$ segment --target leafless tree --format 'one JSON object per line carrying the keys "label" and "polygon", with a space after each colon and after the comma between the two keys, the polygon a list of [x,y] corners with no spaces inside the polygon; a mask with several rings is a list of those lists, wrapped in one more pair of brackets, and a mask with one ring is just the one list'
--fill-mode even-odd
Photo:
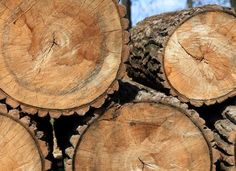
{"label": "leafless tree", "polygon": [[188,8],[192,8],[193,6],[193,0],[187,0],[187,2]]}
{"label": "leafless tree", "polygon": [[236,10],[236,0],[230,0],[231,6],[233,8]]}

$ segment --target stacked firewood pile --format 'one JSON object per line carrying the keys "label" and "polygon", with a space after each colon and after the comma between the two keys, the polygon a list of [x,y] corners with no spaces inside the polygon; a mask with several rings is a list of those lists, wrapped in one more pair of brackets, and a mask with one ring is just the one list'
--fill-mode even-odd
{"label": "stacked firewood pile", "polygon": [[168,170],[213,171],[217,170],[236,171],[236,37],[236,14],[234,10],[218,6],[206,6],[149,17],[127,32],[129,21],[125,19],[126,11],[124,6],[118,4],[117,0],[63,0],[59,1],[45,0],[40,1],[30,0],[7,0],[0,3],[1,21],[0,85],[0,157],[0,170],[7,171],[24,170],[29,171],[56,170],[93,171]]}

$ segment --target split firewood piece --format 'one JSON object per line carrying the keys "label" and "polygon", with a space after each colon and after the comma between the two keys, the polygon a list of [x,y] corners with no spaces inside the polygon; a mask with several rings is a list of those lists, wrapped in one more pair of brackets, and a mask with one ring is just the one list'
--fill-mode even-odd
{"label": "split firewood piece", "polygon": [[218,132],[215,135],[215,140],[219,149],[221,149],[221,164],[222,170],[229,171],[235,171],[236,169],[236,106],[229,106],[224,110],[223,115],[224,119],[220,120],[215,123],[216,132]]}
{"label": "split firewood piece", "polygon": [[196,120],[197,115],[194,114],[168,104],[149,102],[137,102],[135,103],[129,103],[123,106],[110,108],[107,112],[92,123],[82,135],[75,150],[72,164],[75,171],[84,170],[91,171],[95,169],[98,170],[111,170],[115,171],[132,170],[176,170],[181,171],[185,170],[198,171],[213,170],[213,160],[211,143],[204,131],[201,123]]}
{"label": "split firewood piece", "polygon": [[[1,138],[0,145],[1,148],[0,153],[1,158],[0,163],[0,170],[6,171],[21,170],[32,170],[36,171],[49,170],[51,166],[50,162],[44,158],[48,155],[47,147],[45,142],[38,139],[32,130],[32,123],[30,126],[28,122],[22,122],[21,119],[14,118],[9,115],[0,113],[0,134]],[[22,119],[25,120],[27,119]]]}
{"label": "split firewood piece", "polygon": [[126,33],[127,21],[123,18],[125,14],[125,9],[119,5],[117,1],[111,0],[73,0],[69,1],[65,0],[60,1],[48,0],[41,1],[29,0],[23,0],[19,1],[11,0],[1,2],[0,6],[1,10],[0,33],[1,38],[0,43],[2,45],[0,57],[0,87],[5,94],[10,98],[6,101],[14,107],[21,105],[33,114],[38,113],[29,108],[47,111],[53,110],[60,114],[70,115],[75,112],[88,110],[90,106],[98,107],[103,104],[108,92],[113,92],[117,90],[117,80],[121,78],[124,72],[121,68],[124,58],[127,58],[128,52],[127,44],[129,35]]}
{"label": "split firewood piece", "polygon": [[131,54],[129,58],[128,70],[128,74],[135,79],[143,80],[150,83],[149,85],[156,88],[164,87],[170,89],[170,93],[175,96],[178,96],[181,101],[185,102],[189,102],[196,106],[200,106],[204,104],[210,105],[217,102],[221,102],[231,96],[236,95],[236,31],[236,16],[235,12],[228,8],[224,8],[219,6],[204,6],[171,13],[166,13],[148,18],[141,22],[131,30],[131,39],[130,46]]}

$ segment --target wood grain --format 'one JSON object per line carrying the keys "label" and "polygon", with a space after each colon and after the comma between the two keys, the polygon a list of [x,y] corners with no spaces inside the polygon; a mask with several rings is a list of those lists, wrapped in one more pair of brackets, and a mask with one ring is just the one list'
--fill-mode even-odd
{"label": "wood grain", "polygon": [[235,58],[236,52],[236,17],[227,13],[219,12],[207,12],[195,16],[183,23],[171,36],[167,44],[165,49],[164,66],[164,70],[167,78],[172,87],[174,87],[176,91],[190,99],[200,100],[205,99],[205,100],[219,98],[235,90],[236,80],[236,62]]}
{"label": "wood grain", "polygon": [[198,107],[204,104],[209,105],[222,102],[228,98],[236,95],[236,62],[235,58],[236,50],[236,12],[230,9],[215,5],[206,5],[208,6],[197,7],[169,13],[165,13],[147,18],[141,22],[131,30],[131,39],[130,44],[131,54],[129,58],[128,71],[128,75],[137,81],[148,86],[159,90],[165,88],[169,89],[170,94],[178,97],[183,102],[189,102],[193,105]]}
{"label": "wood grain", "polygon": [[201,171],[212,170],[211,151],[203,133],[195,123],[181,110],[167,105],[144,102],[138,103],[130,103],[118,108],[112,108],[94,122],[82,136],[75,151],[73,163],[74,168],[73,169],[77,171],[82,170],[92,171],[93,170],[108,170],[119,171],[128,170],[132,171],[137,170],[169,170],[182,171],[186,170],[197,171]]}
{"label": "wood grain", "polygon": [[1,148],[0,153],[1,158],[0,163],[0,170],[3,171],[19,171],[23,170],[42,171],[45,169],[44,166],[44,160],[41,156],[41,151],[39,148],[38,144],[35,140],[27,128],[22,125],[19,121],[14,120],[14,119],[9,117],[4,114],[0,114],[0,150]]}
{"label": "wood grain", "polygon": [[22,104],[39,108],[60,110],[69,109],[90,105],[102,96],[105,98],[106,91],[111,87],[117,78],[122,60],[123,47],[127,39],[123,34],[123,28],[121,22],[122,17],[119,11],[124,13],[124,10],[119,10],[117,2],[112,0],[42,0],[7,0],[0,3],[0,44],[2,53],[0,53],[0,87],[6,94]]}

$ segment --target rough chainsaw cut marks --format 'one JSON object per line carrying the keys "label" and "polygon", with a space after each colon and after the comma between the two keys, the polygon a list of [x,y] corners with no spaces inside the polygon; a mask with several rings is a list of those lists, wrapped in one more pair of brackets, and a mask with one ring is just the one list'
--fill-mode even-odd
{"label": "rough chainsaw cut marks", "polygon": [[1,18],[0,23],[0,44],[2,51],[0,55],[0,87],[3,91],[14,99],[24,104],[41,108],[50,109],[69,109],[79,107],[91,103],[104,94],[116,79],[121,61],[123,46],[123,29],[121,23],[121,18],[118,9],[118,4],[111,0],[46,0],[42,1],[36,0],[27,1],[23,0],[1,2],[0,9]]}
{"label": "rough chainsaw cut marks", "polygon": [[167,78],[171,86],[179,93],[185,96],[189,99],[201,100],[214,99],[225,95],[235,90],[236,80],[236,57],[235,59],[236,51],[236,20],[235,16],[221,12],[206,12],[197,15],[184,22],[174,33],[170,38],[165,49],[164,64],[164,69]]}
{"label": "rough chainsaw cut marks", "polygon": [[181,171],[185,170],[198,171],[202,171],[211,170],[211,155],[208,144],[201,131],[186,115],[177,109],[166,105],[150,103],[136,103],[132,104],[128,104],[117,110],[111,109],[92,124],[82,136],[75,152],[73,164],[76,171],[81,170],[112,170],[116,171],[131,170],[177,170]]}
{"label": "rough chainsaw cut marks", "polygon": [[12,171],[29,170],[40,171],[44,170],[41,157],[38,146],[37,146],[35,141],[31,135],[26,129],[26,128],[14,120],[2,114],[0,114],[0,150],[0,154],[1,158],[0,163],[0,171]]}

